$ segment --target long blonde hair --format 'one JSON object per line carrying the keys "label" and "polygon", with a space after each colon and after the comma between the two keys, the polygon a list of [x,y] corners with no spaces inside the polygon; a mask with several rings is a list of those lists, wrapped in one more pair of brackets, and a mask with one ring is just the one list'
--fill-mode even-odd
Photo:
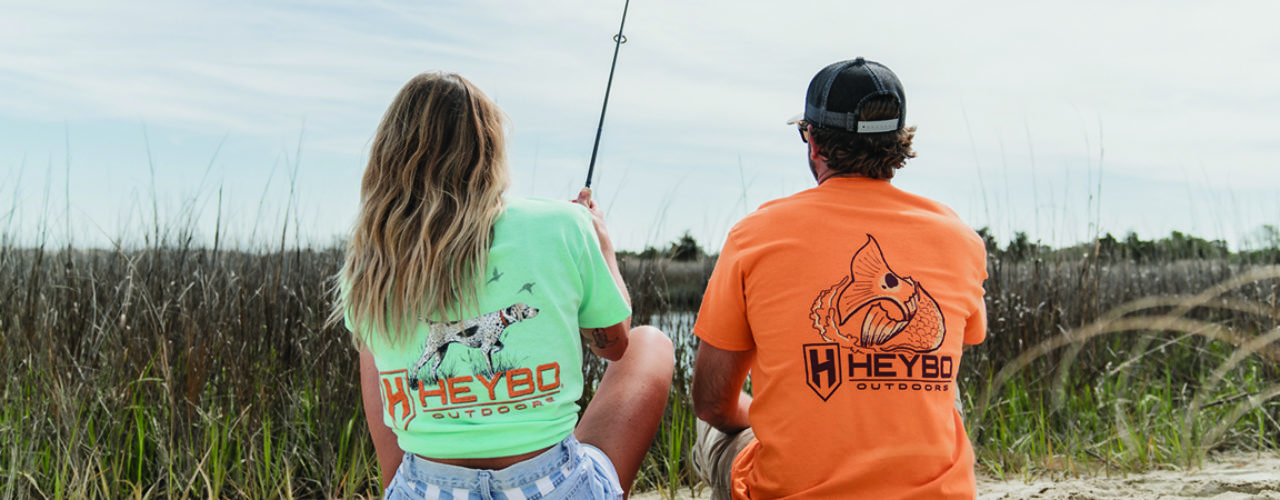
{"label": "long blonde hair", "polygon": [[502,195],[509,183],[505,157],[504,114],[485,94],[461,76],[448,73],[423,73],[411,79],[394,98],[378,127],[361,187],[361,207],[346,253],[345,263],[333,287],[336,298],[330,321],[336,323],[349,315],[358,345],[378,336],[395,345],[405,340],[416,320],[477,307],[478,282],[485,269],[494,223],[504,208]]}

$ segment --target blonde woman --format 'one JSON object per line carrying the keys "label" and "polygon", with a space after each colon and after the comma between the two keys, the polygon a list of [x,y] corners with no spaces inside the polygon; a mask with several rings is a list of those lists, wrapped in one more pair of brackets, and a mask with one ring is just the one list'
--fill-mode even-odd
{"label": "blonde woman", "polygon": [[[584,191],[576,202],[503,198],[508,183],[503,112],[474,85],[456,74],[431,73],[415,76],[398,93],[379,125],[361,188],[361,208],[340,276],[335,316],[344,318],[359,347],[363,400],[387,498],[625,498],[655,433],[665,405],[673,368],[672,342],[652,327],[630,328],[629,299],[600,210]],[[582,342],[585,338],[592,352],[611,361],[581,419],[576,402],[583,391]]]}

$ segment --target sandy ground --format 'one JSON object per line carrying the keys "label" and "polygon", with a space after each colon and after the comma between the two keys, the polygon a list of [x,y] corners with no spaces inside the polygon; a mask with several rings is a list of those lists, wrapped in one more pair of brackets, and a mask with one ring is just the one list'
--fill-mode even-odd
{"label": "sandy ground", "polygon": [[979,498],[986,500],[1040,499],[1069,500],[1112,499],[1146,500],[1151,499],[1209,499],[1220,500],[1267,499],[1280,500],[1280,455],[1236,454],[1216,458],[1206,461],[1201,468],[1155,471],[1138,474],[1103,476],[1084,478],[1031,478],[1027,480],[1002,480],[979,477]]}
{"label": "sandy ground", "polygon": [[[1280,500],[1280,455],[1236,454],[1210,459],[1199,469],[1154,471],[1137,474],[1117,474],[1088,477],[1037,477],[1000,480],[995,478],[980,476],[978,483],[979,499],[987,500],[1043,499],[1059,500],[1125,499],[1130,500],[1198,499],[1227,500],[1261,499]],[[678,493],[678,499],[707,499],[711,495],[705,490],[693,497],[687,488]],[[636,493],[630,497],[639,500],[657,500],[663,498],[657,491]]]}

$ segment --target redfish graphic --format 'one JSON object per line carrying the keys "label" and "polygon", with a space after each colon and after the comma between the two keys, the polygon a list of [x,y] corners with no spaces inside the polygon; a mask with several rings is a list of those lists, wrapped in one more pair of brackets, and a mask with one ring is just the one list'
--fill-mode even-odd
{"label": "redfish graphic", "polygon": [[869,234],[868,240],[852,257],[850,267],[850,274],[831,287],[820,292],[812,307],[810,316],[814,327],[825,340],[837,342],[851,349],[870,349],[882,351],[930,352],[939,349],[945,336],[945,322],[938,304],[922,285],[911,278],[899,275],[890,268],[877,241]]}

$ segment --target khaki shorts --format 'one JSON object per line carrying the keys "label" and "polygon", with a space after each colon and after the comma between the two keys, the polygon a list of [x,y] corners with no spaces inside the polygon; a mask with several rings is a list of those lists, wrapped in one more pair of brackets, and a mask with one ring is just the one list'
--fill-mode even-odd
{"label": "khaki shorts", "polygon": [[735,434],[727,434],[716,429],[701,420],[696,420],[697,440],[691,449],[694,469],[710,487],[712,500],[731,500],[731,477],[734,461],[739,452],[754,440],[755,436],[750,427]]}

